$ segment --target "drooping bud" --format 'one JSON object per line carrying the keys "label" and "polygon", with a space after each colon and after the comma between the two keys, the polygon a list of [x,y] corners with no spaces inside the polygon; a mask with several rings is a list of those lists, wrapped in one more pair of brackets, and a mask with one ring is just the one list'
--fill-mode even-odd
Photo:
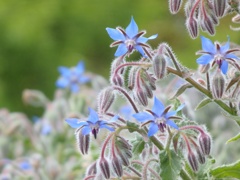
{"label": "drooping bud", "polygon": [[119,137],[117,141],[116,142],[116,147],[117,147],[122,150],[131,150],[132,146],[128,143],[128,141],[123,138],[119,136],[117,137]]}
{"label": "drooping bud", "polygon": [[204,155],[208,155],[210,154],[211,146],[211,138],[208,134],[204,133],[201,133],[198,138],[199,143],[201,150]]}
{"label": "drooping bud", "polygon": [[193,17],[188,17],[190,18],[187,18],[186,22],[186,26],[189,33],[192,38],[195,39],[198,35],[199,30],[198,29],[198,24],[197,19]]}
{"label": "drooping bud", "polygon": [[155,55],[153,59],[153,69],[155,76],[159,79],[163,79],[161,78],[165,77],[167,71],[166,67],[167,69],[167,63],[165,58],[163,54],[159,54],[159,53]]}
{"label": "drooping bud", "polygon": [[215,30],[214,25],[211,19],[206,15],[205,18],[202,19],[201,24],[204,28],[202,29],[206,29],[206,30],[210,35],[214,35],[215,34]]}
{"label": "drooping bud", "polygon": [[135,78],[136,74],[136,68],[134,67],[132,67],[129,72],[128,81],[128,87],[131,91],[133,89],[135,85],[135,81],[136,77]]}
{"label": "drooping bud", "polygon": [[213,24],[218,25],[219,24],[219,20],[215,14],[214,13],[210,13],[209,16],[211,19],[213,23]]}
{"label": "drooping bud", "polygon": [[123,171],[122,164],[118,157],[117,156],[113,156],[111,160],[111,163],[114,171],[118,177],[121,177],[123,175]]}
{"label": "drooping bud", "polygon": [[77,143],[77,147],[79,150],[83,155],[88,153],[90,141],[90,136],[89,134],[85,135],[82,134],[82,130],[80,128],[80,130],[78,129],[75,133]]}
{"label": "drooping bud", "polygon": [[117,149],[117,153],[118,153],[120,160],[121,158],[122,164],[122,165],[127,166],[129,166],[130,162],[129,161],[128,155],[127,157],[126,153],[124,153],[124,151],[117,148],[115,149]]}
{"label": "drooping bud", "polygon": [[197,148],[196,151],[197,153],[198,161],[200,164],[204,164],[205,162],[205,157],[203,153],[201,152],[199,148]]}
{"label": "drooping bud", "polygon": [[198,171],[198,163],[196,157],[194,153],[190,151],[188,154],[188,161],[190,165],[193,170],[194,171]]}
{"label": "drooping bud", "polygon": [[199,65],[199,70],[201,73],[205,73],[208,72],[209,68],[210,70],[210,64],[205,64],[207,65]]}
{"label": "drooping bud", "polygon": [[170,11],[172,14],[176,14],[179,10],[182,4],[182,0],[169,0],[169,7]]}
{"label": "drooping bud", "polygon": [[108,111],[108,110],[112,104],[115,98],[115,95],[113,90],[110,86],[110,89],[109,87],[105,89],[100,92],[98,96],[98,105],[99,111],[100,113],[104,113]]}
{"label": "drooping bud", "polygon": [[97,173],[96,161],[93,163],[87,168],[86,175],[93,175]]}
{"label": "drooping bud", "polygon": [[108,161],[103,157],[101,157],[99,161],[99,166],[102,173],[105,178],[108,179],[110,178],[110,169]]}
{"label": "drooping bud", "polygon": [[226,2],[228,1],[224,0],[213,0],[213,3],[214,11],[217,17],[221,17],[224,16],[225,11],[226,9],[226,4],[227,6]]}
{"label": "drooping bud", "polygon": [[111,78],[111,83],[115,85],[121,86],[122,87],[124,83],[122,75],[118,74],[113,74]]}
{"label": "drooping bud", "polygon": [[225,80],[220,70],[218,69],[212,80],[212,93],[214,98],[216,99],[220,99],[222,96],[224,92],[225,88]]}
{"label": "drooping bud", "polygon": [[25,89],[22,94],[23,101],[27,104],[37,107],[45,107],[49,101],[48,100],[44,94],[40,91],[36,90]]}

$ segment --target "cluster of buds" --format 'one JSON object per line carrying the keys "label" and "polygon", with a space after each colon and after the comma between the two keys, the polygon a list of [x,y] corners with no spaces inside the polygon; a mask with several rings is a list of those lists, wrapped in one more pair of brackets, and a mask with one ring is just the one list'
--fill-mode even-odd
{"label": "cluster of buds", "polygon": [[[206,161],[206,156],[208,156],[210,154],[211,150],[211,146],[212,142],[211,137],[204,129],[199,126],[193,125],[185,125],[187,126],[183,126],[180,128],[181,132],[180,133],[185,143],[187,151],[187,159],[189,163],[189,164],[193,171],[198,171],[199,167],[199,163],[203,165]],[[177,147],[178,139],[174,139],[174,145],[175,151],[177,151]],[[198,136],[196,136],[196,132],[198,132]]]}
{"label": "cluster of buds", "polygon": [[[227,12],[230,7],[227,3],[227,0],[188,0],[185,4],[186,24],[189,33],[192,38],[196,38],[198,35],[199,31],[199,27],[200,27],[202,31],[207,31],[209,34],[214,35],[215,33],[215,27],[219,22],[219,18],[223,17]],[[170,11],[172,14],[176,14],[179,10],[181,8],[182,2],[184,0],[169,0],[169,7]]]}

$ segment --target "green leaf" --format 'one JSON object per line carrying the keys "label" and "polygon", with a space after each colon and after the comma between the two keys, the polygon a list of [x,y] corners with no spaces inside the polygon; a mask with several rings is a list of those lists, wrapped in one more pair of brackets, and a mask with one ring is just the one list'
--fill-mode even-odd
{"label": "green leaf", "polygon": [[239,134],[233,137],[226,142],[226,144],[230,142],[236,141],[236,140],[240,139],[240,132]]}
{"label": "green leaf", "polygon": [[176,98],[183,93],[186,89],[194,87],[190,84],[188,83],[183,85],[182,85],[170,99],[171,100],[175,99]]}
{"label": "green leaf", "polygon": [[137,130],[138,128],[139,130],[139,126],[135,123],[134,123],[127,121],[127,124],[129,132],[131,133]]}
{"label": "green leaf", "polygon": [[143,150],[145,146],[145,141],[141,138],[136,138],[138,139],[134,140],[132,144],[133,144],[133,149],[132,150],[133,154],[138,154],[139,155]]}
{"label": "green leaf", "polygon": [[160,176],[163,180],[176,179],[178,179],[180,172],[180,171],[182,167],[180,159],[173,150],[169,150],[169,151],[164,150],[160,153],[159,158],[160,156],[160,168],[161,166]]}
{"label": "green leaf", "polygon": [[218,167],[210,171],[210,172],[214,177],[219,179],[220,178],[236,178],[240,179],[240,161],[237,161],[236,163],[228,165],[224,165],[220,167]]}
{"label": "green leaf", "polygon": [[212,100],[208,98],[206,98],[200,102],[195,109],[196,110],[197,110],[205,106],[209,103],[213,101]]}
{"label": "green leaf", "polygon": [[237,116],[231,115],[223,111],[222,114],[227,118],[234,120],[239,124],[240,124],[240,116]]}

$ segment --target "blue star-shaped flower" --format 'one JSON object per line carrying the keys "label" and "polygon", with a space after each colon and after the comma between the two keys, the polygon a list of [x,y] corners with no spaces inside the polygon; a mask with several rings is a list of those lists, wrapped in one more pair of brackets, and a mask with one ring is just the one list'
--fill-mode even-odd
{"label": "blue star-shaped flower", "polygon": [[133,117],[140,122],[146,123],[144,124],[150,123],[148,134],[149,137],[152,136],[159,130],[163,132],[166,127],[166,125],[168,125],[176,129],[179,129],[177,125],[171,120],[170,119],[175,117],[173,116],[185,106],[183,104],[180,106],[179,106],[177,110],[175,111],[170,111],[168,110],[172,107],[170,106],[169,106],[165,108],[163,104],[155,97],[154,100],[154,104],[152,110],[153,111],[146,112],[142,112],[134,114]]}
{"label": "blue star-shaped flower", "polygon": [[138,32],[138,27],[132,16],[130,23],[126,29],[127,30],[125,30],[120,27],[115,28],[117,29],[110,28],[106,28],[107,31],[110,37],[114,40],[116,41],[109,46],[111,47],[119,45],[117,50],[115,53],[115,55],[116,57],[124,55],[127,53],[133,53],[131,52],[135,49],[138,51],[144,56],[144,50],[147,50],[144,48],[149,48],[150,46],[145,43],[150,39],[155,39],[157,36],[157,34],[154,35],[148,38],[142,36],[147,32],[143,31]]}
{"label": "blue star-shaped flower", "polygon": [[59,71],[61,75],[61,77],[57,80],[56,85],[57,87],[62,88],[70,88],[71,91],[75,93],[79,91],[79,87],[80,85],[88,82],[89,80],[89,78],[85,76],[84,75],[84,62],[82,61],[80,61],[76,67],[70,68],[64,67],[62,66],[58,68]]}
{"label": "blue star-shaped flower", "polygon": [[79,119],[75,118],[69,118],[65,120],[72,128],[81,128],[82,130],[82,134],[85,135],[89,134],[91,131],[94,136],[96,140],[97,134],[101,128],[105,128],[111,131],[112,131],[116,130],[112,127],[111,128],[113,122],[115,122],[118,118],[118,116],[114,116],[111,120],[108,121],[100,120],[98,115],[93,109],[89,108],[89,116],[87,121],[79,121]]}
{"label": "blue star-shaped flower", "polygon": [[236,55],[232,54],[232,52],[239,51],[239,49],[230,49],[229,38],[228,41],[225,45],[222,46],[221,47],[219,43],[212,44],[214,43],[209,39],[202,36],[201,35],[202,47],[202,51],[197,52],[197,54],[204,54],[197,59],[197,63],[202,65],[206,65],[212,62],[214,63],[211,65],[217,64],[219,69],[221,69],[222,73],[225,74],[227,73],[228,67],[228,61],[234,62],[235,60],[233,59],[239,59]]}

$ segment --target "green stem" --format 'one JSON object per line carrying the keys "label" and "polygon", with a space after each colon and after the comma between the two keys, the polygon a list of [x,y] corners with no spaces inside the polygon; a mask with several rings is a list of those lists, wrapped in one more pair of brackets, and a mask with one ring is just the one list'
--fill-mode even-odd
{"label": "green stem", "polygon": [[[193,79],[190,77],[185,77],[183,76],[185,75],[180,72],[170,67],[167,68],[168,72],[169,72],[178,76],[184,79],[192,85],[201,92],[211,99],[213,99],[211,92],[205,88]],[[217,104],[223,109],[230,114],[234,116],[236,116],[237,115],[235,110],[231,108],[223,102],[224,101],[214,99],[214,102]],[[240,123],[238,123],[239,124],[240,126]]]}

